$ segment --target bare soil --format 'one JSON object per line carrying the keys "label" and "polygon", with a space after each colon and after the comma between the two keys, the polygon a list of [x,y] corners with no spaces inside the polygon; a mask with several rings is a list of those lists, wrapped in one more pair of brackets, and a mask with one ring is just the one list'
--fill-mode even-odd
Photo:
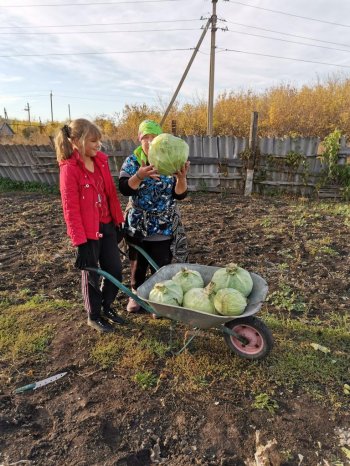
{"label": "bare soil", "polygon": [[[32,367],[15,361],[9,367],[0,362],[3,375],[0,396],[0,464],[107,466],[146,466],[151,464],[221,466],[255,465],[254,454],[275,439],[277,443],[267,448],[269,459],[259,465],[308,466],[346,464],[341,452],[341,442],[338,429],[349,429],[349,410],[345,405],[335,409],[311,398],[303,389],[303,380],[293,391],[276,394],[280,408],[275,414],[252,408],[251,390],[237,391],[234,380],[213,383],[200,392],[185,393],[174,390],[171,379],[164,380],[156,390],[142,390],[132,379],[126,368],[103,370],[90,359],[88,350],[100,336],[86,325],[86,316],[81,304],[73,315],[67,317],[62,313],[43,315],[42,325],[54,322],[57,330],[46,358]],[[181,209],[190,244],[190,262],[211,265],[224,265],[231,259],[265,278],[271,291],[278,289],[280,277],[278,265],[288,261],[288,254],[300,259],[286,271],[289,284],[296,286],[310,306],[309,317],[323,319],[326,313],[337,310],[341,316],[349,312],[349,229],[340,215],[338,222],[326,213],[318,220],[322,226],[318,237],[330,236],[333,240],[328,244],[337,254],[325,254],[321,261],[316,261],[310,245],[317,236],[315,232],[291,220],[291,201],[286,199],[198,193],[191,195],[181,203]],[[25,289],[56,299],[66,299],[80,304],[80,275],[73,266],[74,252],[66,236],[59,196],[33,193],[2,193],[0,197],[1,233],[1,273],[0,290],[13,294]],[[13,388],[66,370],[69,374],[60,381],[26,394],[14,395]],[[133,323],[144,319],[144,325],[153,325],[149,316],[128,316],[129,326],[117,328],[116,338],[123,332],[133,333]],[[117,307],[124,317],[127,298],[120,293]],[[268,219],[273,219],[275,230],[267,234]],[[128,264],[124,261],[124,282],[128,285]],[[299,203],[308,209],[308,201],[301,199]],[[242,361],[247,367],[258,362]],[[278,340],[273,351],[278,352]]]}

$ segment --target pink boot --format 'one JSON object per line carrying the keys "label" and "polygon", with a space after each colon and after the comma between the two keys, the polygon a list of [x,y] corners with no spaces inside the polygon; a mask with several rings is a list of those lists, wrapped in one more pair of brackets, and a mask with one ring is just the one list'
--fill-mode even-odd
{"label": "pink boot", "polygon": [[[129,300],[127,306],[127,312],[131,313],[135,313],[139,311],[140,310],[140,306],[133,298],[129,298]],[[134,293],[134,290],[133,291]]]}

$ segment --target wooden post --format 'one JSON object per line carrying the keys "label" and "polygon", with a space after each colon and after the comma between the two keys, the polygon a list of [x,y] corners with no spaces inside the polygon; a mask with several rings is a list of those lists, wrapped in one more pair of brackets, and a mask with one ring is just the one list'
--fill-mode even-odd
{"label": "wooden post", "polygon": [[53,95],[51,90],[50,95],[50,99],[51,115],[51,120],[53,123],[53,103],[52,99]]}
{"label": "wooden post", "polygon": [[258,140],[257,136],[258,130],[258,112],[253,111],[251,115],[251,121],[249,139],[248,145],[249,153],[246,172],[245,190],[244,193],[245,196],[251,195],[253,187],[253,182],[255,163],[256,159],[257,145]]}
{"label": "wooden post", "polygon": [[191,66],[198,51],[207,32],[212,21],[212,18],[210,17],[207,22],[204,28],[200,38],[193,52],[190,60],[177,87],[173,96],[160,122],[161,127],[163,125],[172,106],[178,94]]}
{"label": "wooden post", "polygon": [[216,36],[215,38],[217,28],[216,25],[217,18],[216,11],[216,4],[218,0],[212,0],[211,33],[210,65],[209,82],[208,104],[207,119],[207,132],[208,136],[213,136],[213,118],[214,96],[214,84],[215,64],[215,60]]}
{"label": "wooden post", "polygon": [[177,130],[176,120],[172,120],[171,125],[172,133],[175,137],[176,136]]}

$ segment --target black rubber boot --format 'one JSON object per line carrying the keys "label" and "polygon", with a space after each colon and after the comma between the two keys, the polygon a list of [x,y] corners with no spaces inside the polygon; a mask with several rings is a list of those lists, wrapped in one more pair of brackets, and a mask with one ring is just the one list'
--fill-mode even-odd
{"label": "black rubber boot", "polygon": [[113,309],[109,308],[104,308],[103,313],[104,318],[108,320],[110,322],[116,324],[122,325],[126,323],[126,322],[123,318],[116,314],[116,313]]}
{"label": "black rubber boot", "polygon": [[114,332],[114,328],[105,320],[101,317],[97,317],[99,318],[93,319],[88,318],[88,325],[95,329],[96,330],[102,333],[109,333]]}

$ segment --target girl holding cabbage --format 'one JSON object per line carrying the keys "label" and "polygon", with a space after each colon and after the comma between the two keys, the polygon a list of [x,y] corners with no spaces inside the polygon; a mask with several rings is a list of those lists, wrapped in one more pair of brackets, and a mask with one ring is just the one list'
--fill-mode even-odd
{"label": "girl holding cabbage", "polygon": [[[186,237],[176,205],[176,201],[184,199],[187,195],[187,174],[189,167],[189,161],[185,162],[183,166],[171,176],[161,175],[148,160],[150,144],[158,135],[162,134],[162,129],[155,121],[145,120],[139,125],[138,138],[141,145],[135,149],[134,153],[125,159],[120,171],[119,184],[119,189],[122,194],[129,197],[129,203],[126,212],[126,240],[129,244],[129,256],[131,271],[131,286],[134,292],[145,281],[149,263],[132,245],[133,243],[141,246],[155,262],[160,267],[168,264],[174,259],[179,262],[186,262],[188,257]],[[140,312],[140,306],[130,297],[127,307],[128,312]]]}

